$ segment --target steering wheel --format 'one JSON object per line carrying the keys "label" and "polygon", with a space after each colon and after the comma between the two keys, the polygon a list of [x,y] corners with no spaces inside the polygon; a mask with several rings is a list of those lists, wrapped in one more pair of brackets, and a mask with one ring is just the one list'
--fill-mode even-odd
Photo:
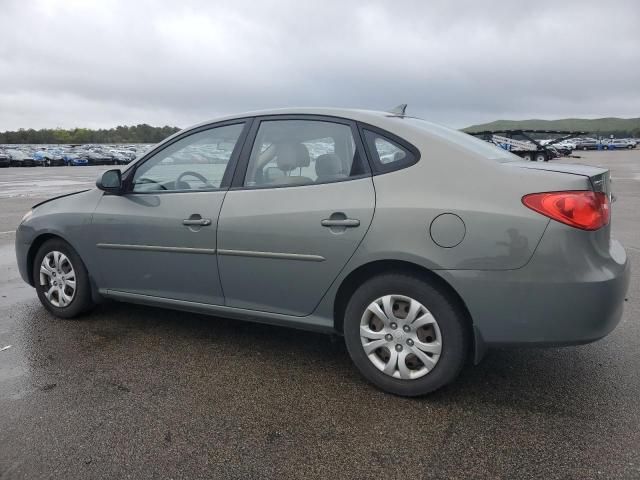
{"label": "steering wheel", "polygon": [[168,190],[167,189],[164,185],[157,181],[146,177],[141,177],[135,181],[135,183],[140,184],[155,184],[164,190]]}
{"label": "steering wheel", "polygon": [[187,176],[191,176],[196,178],[202,182],[206,187],[212,187],[212,186],[204,176],[196,172],[192,171],[186,171],[182,173],[181,173],[176,180],[175,185],[179,185],[182,180],[183,177]]}

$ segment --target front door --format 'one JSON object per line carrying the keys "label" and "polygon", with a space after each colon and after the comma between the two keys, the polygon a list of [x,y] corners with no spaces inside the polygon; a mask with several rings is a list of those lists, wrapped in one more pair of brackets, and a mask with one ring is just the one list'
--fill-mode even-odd
{"label": "front door", "polygon": [[244,122],[198,130],[171,143],[139,165],[127,175],[128,190],[122,195],[103,195],[93,216],[91,231],[100,275],[100,287],[115,291],[211,304],[224,304],[218,272],[216,254],[216,230],[220,211],[228,185],[224,185],[237,158],[245,126]]}
{"label": "front door", "polygon": [[345,120],[302,118],[286,119],[264,118],[254,127],[254,141],[248,158],[241,162],[232,188],[227,194],[221,212],[218,231],[219,266],[227,306],[301,316],[311,314],[324,294],[361,242],[372,220],[375,204],[375,194],[372,181],[355,126]]}

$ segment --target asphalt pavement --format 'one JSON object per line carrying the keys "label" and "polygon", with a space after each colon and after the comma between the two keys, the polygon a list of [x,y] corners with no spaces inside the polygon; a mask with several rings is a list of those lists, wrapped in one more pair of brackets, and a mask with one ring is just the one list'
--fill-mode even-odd
{"label": "asphalt pavement", "polygon": [[640,152],[588,152],[568,161],[610,167],[617,201],[613,206],[613,233],[625,245],[632,264],[632,278],[623,320],[613,333],[599,342],[577,347],[538,349],[492,349],[480,365],[467,367],[455,383],[426,398],[406,399],[383,393],[365,382],[353,367],[341,339],[276,327],[110,302],[100,305],[91,315],[75,320],[55,319],[40,306],[34,291],[17,276],[13,248],[15,226],[31,205],[48,196],[91,186],[102,167],[13,168],[0,171],[0,479],[173,478],[281,478],[394,478],[640,479]]}

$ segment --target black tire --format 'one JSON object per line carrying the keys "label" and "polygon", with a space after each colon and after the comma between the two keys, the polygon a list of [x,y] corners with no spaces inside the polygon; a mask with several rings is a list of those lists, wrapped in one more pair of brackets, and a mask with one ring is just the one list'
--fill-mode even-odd
{"label": "black tire", "polygon": [[[353,361],[364,377],[379,388],[387,392],[402,396],[420,396],[434,391],[453,381],[459,374],[467,359],[469,348],[470,337],[464,311],[450,296],[437,287],[421,278],[407,274],[397,273],[390,273],[375,277],[365,282],[354,292],[346,308],[343,327],[346,346]],[[418,379],[406,380],[393,377],[382,372],[369,359],[362,346],[360,335],[360,323],[362,316],[369,305],[377,299],[390,294],[407,296],[418,301],[432,313],[438,323],[442,340],[442,349],[439,359],[431,371]]]}
{"label": "black tire", "polygon": [[582,147],[583,152],[584,151],[587,151],[588,149],[588,147],[584,146],[586,147]]}
{"label": "black tire", "polygon": [[542,152],[539,152],[535,154],[534,159],[535,162],[543,162],[548,161],[548,158],[546,154]]}
{"label": "black tire", "polygon": [[[33,268],[33,278],[38,297],[45,308],[54,315],[61,318],[73,318],[89,310],[93,305],[89,277],[85,266],[80,257],[68,243],[60,239],[52,239],[45,242],[38,251],[34,259]],[[69,304],[63,307],[56,306],[52,304],[45,294],[45,286],[41,285],[40,270],[41,265],[44,258],[47,254],[54,251],[62,252],[69,260],[75,273],[76,289],[73,297]]]}
{"label": "black tire", "polygon": [[603,148],[604,150],[608,150],[610,148],[606,145],[604,145]]}
{"label": "black tire", "polygon": [[521,158],[525,161],[533,161],[533,155],[529,153],[527,154],[523,154]]}

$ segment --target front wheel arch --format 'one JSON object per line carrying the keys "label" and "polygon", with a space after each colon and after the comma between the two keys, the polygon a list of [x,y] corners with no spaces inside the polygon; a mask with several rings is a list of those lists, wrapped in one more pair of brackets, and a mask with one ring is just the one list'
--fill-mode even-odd
{"label": "front wheel arch", "polygon": [[49,233],[45,233],[40,235],[34,239],[29,248],[27,255],[27,263],[28,283],[33,287],[35,287],[35,280],[33,276],[33,266],[35,257],[43,244],[47,241],[53,239],[58,239],[62,240],[66,242],[66,239],[54,234]]}
{"label": "front wheel arch", "polygon": [[[55,232],[47,231],[42,233],[41,233],[35,237],[30,246],[27,255],[28,278],[30,286],[35,286],[35,280],[33,277],[33,262],[41,246],[49,240],[54,239],[60,240],[68,244],[80,256],[79,251],[73,243],[69,241],[66,237]],[[89,271],[89,275],[91,279],[91,274]],[[81,257],[82,261],[86,261]]]}

